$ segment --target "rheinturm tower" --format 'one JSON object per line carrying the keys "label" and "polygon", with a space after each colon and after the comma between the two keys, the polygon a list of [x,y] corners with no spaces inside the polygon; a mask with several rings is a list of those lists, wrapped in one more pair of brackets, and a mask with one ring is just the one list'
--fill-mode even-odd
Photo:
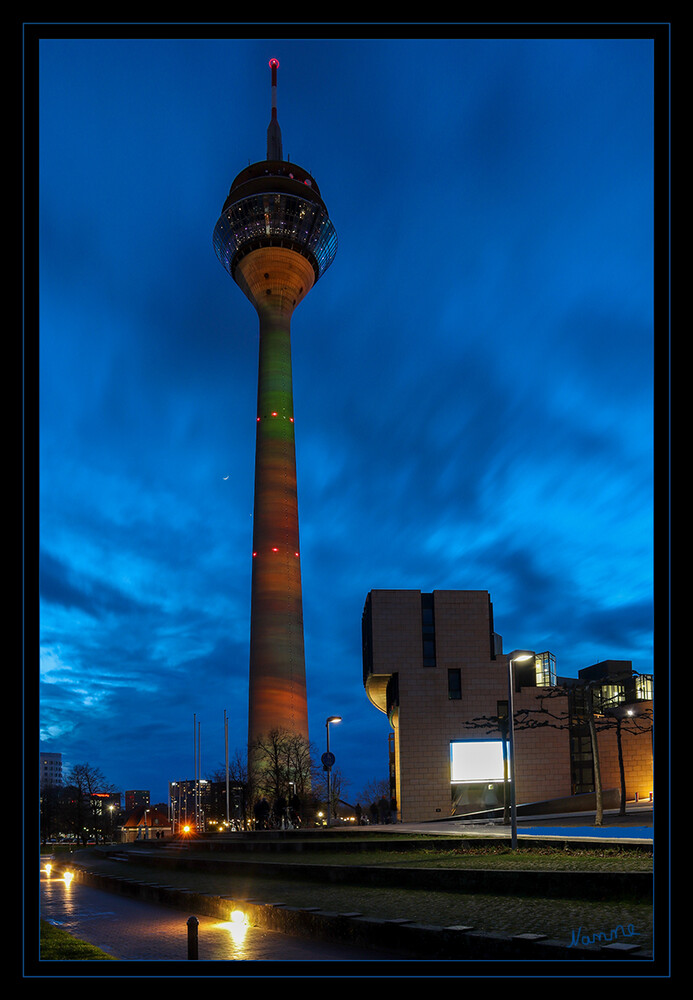
{"label": "rheinturm tower", "polygon": [[234,180],[213,233],[213,244],[219,260],[253,305],[259,318],[259,364],[256,427],[256,450],[252,564],[248,739],[250,747],[257,737],[279,728],[308,737],[308,723],[304,645],[290,330],[294,310],[332,263],[337,247],[337,236],[315,180],[306,170],[283,158],[281,133],[277,116],[277,59],[271,61],[271,118],[267,133],[267,158],[242,170]]}

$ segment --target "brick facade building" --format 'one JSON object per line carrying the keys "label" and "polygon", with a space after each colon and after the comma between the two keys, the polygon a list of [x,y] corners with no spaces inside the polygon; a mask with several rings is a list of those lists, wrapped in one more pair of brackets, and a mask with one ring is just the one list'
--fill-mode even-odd
{"label": "brick facade building", "polygon": [[[487,591],[373,591],[367,596],[363,617],[363,684],[370,701],[387,715],[394,732],[394,770],[392,795],[397,805],[398,819],[405,822],[429,820],[503,805],[504,790],[502,757],[507,730],[508,658],[493,627],[493,608]],[[647,729],[652,707],[651,678],[634,679],[628,661],[607,661],[582,670],[578,678],[556,678],[554,657],[548,652],[526,651],[525,660],[514,664],[515,762],[518,804],[561,798],[594,790],[594,767],[584,702],[586,697],[595,701],[602,789],[621,787],[616,730],[620,718],[627,799],[652,792],[652,741]]]}

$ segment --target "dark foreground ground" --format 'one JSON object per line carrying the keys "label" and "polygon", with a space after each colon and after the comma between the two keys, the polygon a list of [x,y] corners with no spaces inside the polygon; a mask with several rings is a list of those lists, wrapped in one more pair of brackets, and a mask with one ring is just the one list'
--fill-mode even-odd
{"label": "dark foreground ground", "polygon": [[300,936],[339,941],[372,949],[374,957],[399,953],[404,961],[579,963],[584,971],[595,962],[601,974],[624,974],[623,963],[635,964],[638,976],[655,973],[655,931],[653,901],[651,813],[643,809],[616,822],[611,815],[597,834],[589,824],[590,817],[553,817],[551,823],[522,822],[518,850],[510,850],[507,829],[494,824],[450,822],[413,828],[400,825],[351,830],[269,832],[187,841],[163,841],[86,849],[54,860],[60,870],[71,868],[77,881],[141,899],[227,920],[233,908],[241,910],[251,925]]}

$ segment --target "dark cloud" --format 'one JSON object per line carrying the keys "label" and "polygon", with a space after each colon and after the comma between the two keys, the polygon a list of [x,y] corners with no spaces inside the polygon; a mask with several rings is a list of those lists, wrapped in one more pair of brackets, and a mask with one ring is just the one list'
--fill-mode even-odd
{"label": "dark cloud", "polygon": [[129,595],[101,580],[76,573],[72,568],[43,551],[40,556],[39,573],[40,598],[50,605],[58,605],[66,609],[80,609],[96,619],[107,615],[129,616],[139,611],[139,605]]}

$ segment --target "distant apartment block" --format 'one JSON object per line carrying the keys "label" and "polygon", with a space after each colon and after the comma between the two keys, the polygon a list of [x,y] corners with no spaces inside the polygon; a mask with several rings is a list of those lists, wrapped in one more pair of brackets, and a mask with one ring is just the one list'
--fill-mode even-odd
{"label": "distant apartment block", "polygon": [[149,790],[125,790],[125,812],[129,814],[139,809],[150,805],[150,794]]}
{"label": "distant apartment block", "polygon": [[53,753],[41,752],[39,757],[40,767],[40,789],[51,787],[56,787],[62,785],[62,753]]}
{"label": "distant apartment block", "polygon": [[195,829],[199,832],[211,832],[224,830],[227,821],[234,824],[243,821],[245,804],[245,787],[234,781],[230,782],[228,790],[229,795],[227,808],[227,790],[225,781],[219,781],[186,779],[169,783],[169,805],[168,810],[175,833]]}

